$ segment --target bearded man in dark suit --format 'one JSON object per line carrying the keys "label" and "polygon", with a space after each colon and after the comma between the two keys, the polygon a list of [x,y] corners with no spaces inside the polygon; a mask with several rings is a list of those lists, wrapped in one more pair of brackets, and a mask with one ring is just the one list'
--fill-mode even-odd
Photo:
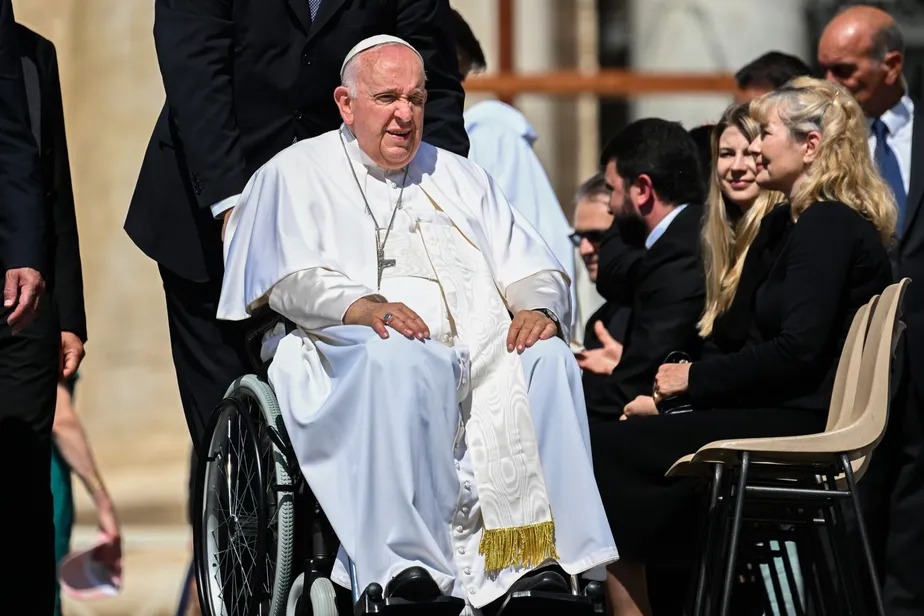
{"label": "bearded man in dark suit", "polygon": [[700,345],[696,325],[704,306],[705,289],[699,239],[703,212],[699,162],[695,142],[679,124],[656,118],[648,118],[631,123],[610,140],[600,160],[611,192],[610,209],[615,214],[614,223],[601,239],[596,288],[609,302],[630,308],[623,341],[624,349],[616,366],[601,373],[586,370],[583,376],[587,407],[592,432],[595,423],[620,419],[629,404],[639,405],[639,397],[651,398],[654,376],[667,355],[673,351],[684,351],[695,357]]}

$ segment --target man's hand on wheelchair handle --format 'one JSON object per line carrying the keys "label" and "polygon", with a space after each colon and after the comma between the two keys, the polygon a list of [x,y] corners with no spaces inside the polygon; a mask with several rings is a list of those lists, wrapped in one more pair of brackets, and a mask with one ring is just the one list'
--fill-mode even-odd
{"label": "man's hand on wheelchair handle", "polygon": [[364,325],[372,327],[381,338],[385,339],[389,337],[388,326],[409,338],[422,340],[430,337],[430,332],[428,327],[418,315],[404,304],[399,302],[384,302],[372,297],[364,297],[355,301],[347,310],[343,318],[343,323],[349,325]]}

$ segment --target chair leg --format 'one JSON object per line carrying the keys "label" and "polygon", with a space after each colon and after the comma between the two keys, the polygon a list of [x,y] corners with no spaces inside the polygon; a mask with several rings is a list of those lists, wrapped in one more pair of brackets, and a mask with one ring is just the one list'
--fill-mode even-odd
{"label": "chair leg", "polygon": [[728,552],[724,586],[720,612],[720,616],[728,616],[736,567],[738,544],[740,536],[744,504],[745,490],[747,483],[750,457],[748,451],[742,454],[740,473],[732,523],[730,543]]}
{"label": "chair leg", "polygon": [[[860,598],[857,591],[856,567],[849,546],[849,537],[839,501],[832,501],[822,509],[823,515],[830,521],[825,527],[830,555],[831,581],[836,584],[832,598],[838,605],[839,612],[851,616],[862,613]],[[827,482],[829,489],[836,490],[837,486],[833,475],[828,475]]]}
{"label": "chair leg", "polygon": [[847,482],[851,500],[856,517],[856,521],[860,536],[875,601],[877,613],[881,616],[885,616],[884,608],[877,574],[868,535],[859,500],[855,479],[849,457],[845,454],[841,454],[840,460]]}
{"label": "chair leg", "polygon": [[702,616],[703,612],[706,586],[707,582],[707,572],[714,548],[717,522],[717,510],[723,474],[723,464],[715,464],[709,504],[706,521],[706,532],[704,544],[699,564],[697,584],[693,616]]}

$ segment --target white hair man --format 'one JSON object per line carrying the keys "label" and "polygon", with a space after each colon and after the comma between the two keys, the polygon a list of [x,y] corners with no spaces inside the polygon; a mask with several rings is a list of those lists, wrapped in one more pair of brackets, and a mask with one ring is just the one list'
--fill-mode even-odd
{"label": "white hair man", "polygon": [[[292,146],[271,160],[251,180],[229,222],[220,318],[243,319],[264,302],[298,326],[279,341],[269,373],[302,471],[356,568],[361,587],[375,581],[386,586],[386,595],[399,593],[404,573],[411,570],[419,598],[421,575],[432,580],[432,592],[465,598],[469,613],[503,597],[514,583],[548,562],[576,575],[618,558],[594,480],[579,370],[564,340],[570,320],[569,280],[534,229],[521,219],[484,171],[466,159],[420,141],[426,82],[419,54],[403,40],[380,36],[365,40],[347,55],[334,97],[344,121],[342,128]],[[554,586],[562,577],[547,568],[532,578]],[[346,585],[345,569],[337,567],[333,579]]]}

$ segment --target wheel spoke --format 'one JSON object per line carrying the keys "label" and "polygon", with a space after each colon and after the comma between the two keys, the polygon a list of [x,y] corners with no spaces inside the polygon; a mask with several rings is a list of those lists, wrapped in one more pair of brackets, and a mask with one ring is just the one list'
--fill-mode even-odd
{"label": "wheel spoke", "polygon": [[276,579],[280,515],[276,473],[275,448],[268,435],[262,409],[246,388],[237,393],[240,405],[230,402],[218,409],[221,429],[214,432],[211,454],[204,468],[205,480],[202,541],[205,552],[201,554],[207,565],[203,581],[212,616],[270,616]]}

